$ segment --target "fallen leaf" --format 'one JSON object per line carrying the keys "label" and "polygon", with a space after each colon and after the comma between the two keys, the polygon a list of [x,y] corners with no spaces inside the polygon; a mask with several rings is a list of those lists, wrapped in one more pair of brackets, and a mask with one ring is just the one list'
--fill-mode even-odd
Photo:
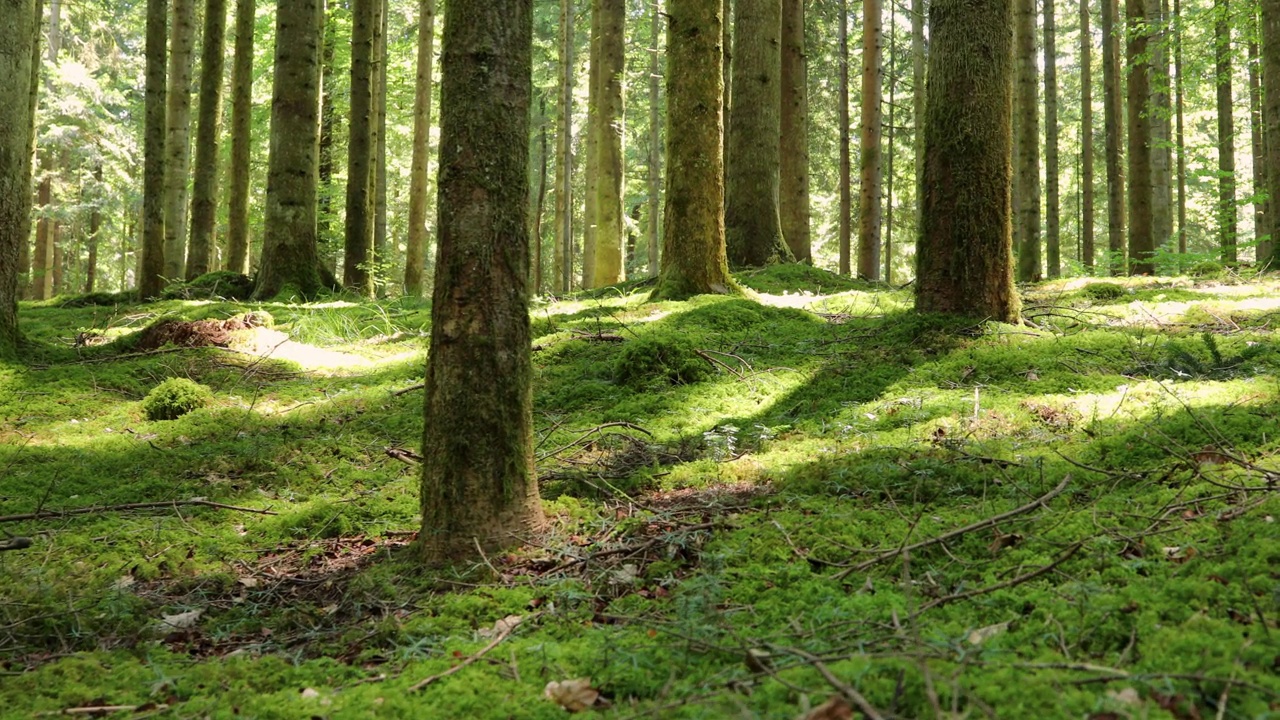
{"label": "fallen leaf", "polygon": [[590,678],[580,678],[562,681],[552,681],[547,684],[544,690],[544,696],[556,703],[570,712],[579,712],[587,709],[596,704],[599,699],[599,691],[592,687]]}
{"label": "fallen leaf", "polygon": [[803,720],[852,720],[853,710],[843,698],[836,696],[821,705],[814,708],[808,713],[803,716]]}
{"label": "fallen leaf", "polygon": [[979,645],[987,640],[1000,634],[1007,630],[1010,624],[1007,620],[1006,622],[996,624],[973,630],[967,637],[967,641],[972,645]]}
{"label": "fallen leaf", "polygon": [[259,581],[256,577],[248,576],[243,576],[237,579],[237,583],[246,588],[253,588],[258,587]]}
{"label": "fallen leaf", "polygon": [[173,629],[187,629],[195,626],[204,611],[203,609],[197,609],[186,612],[169,615],[163,615],[160,622],[163,625]]}
{"label": "fallen leaf", "polygon": [[1137,690],[1131,687],[1127,687],[1120,690],[1112,690],[1107,693],[1108,697],[1120,703],[1133,706],[1141,704],[1141,698]]}
{"label": "fallen leaf", "polygon": [[518,625],[522,621],[522,617],[518,615],[510,615],[495,622],[492,628],[481,628],[476,632],[480,637],[486,639],[492,638],[509,631]]}
{"label": "fallen leaf", "polygon": [[302,698],[311,699],[315,699],[320,697],[320,693],[316,690],[312,688],[308,687],[301,690],[300,695]]}

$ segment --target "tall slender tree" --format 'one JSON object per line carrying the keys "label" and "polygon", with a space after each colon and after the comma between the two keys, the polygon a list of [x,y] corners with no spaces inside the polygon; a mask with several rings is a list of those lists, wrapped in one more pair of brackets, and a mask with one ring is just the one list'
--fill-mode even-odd
{"label": "tall slender tree", "polygon": [[196,138],[194,186],[192,192],[190,235],[186,265],[186,279],[192,279],[211,270],[217,203],[219,130],[220,132],[226,15],[226,0],[206,0]]}
{"label": "tall slender tree", "polygon": [[1092,36],[1090,28],[1090,13],[1089,0],[1080,0],[1079,9],[1080,41],[1081,95],[1081,127],[1080,131],[1081,155],[1081,261],[1087,274],[1093,273],[1095,259],[1094,208],[1094,169],[1092,71]]}
{"label": "tall slender tree", "polygon": [[186,253],[188,196],[187,185],[190,168],[190,130],[192,70],[195,38],[195,0],[173,0],[172,5],[168,73],[165,181],[164,277],[170,281],[182,279]]}
{"label": "tall slender tree", "polygon": [[556,271],[555,289],[560,292],[567,292],[572,288],[573,266],[573,168],[574,162],[572,129],[573,125],[574,56],[576,47],[573,0],[561,0],[560,33],[560,48],[559,111],[557,137],[556,190],[556,238],[554,254]]}
{"label": "tall slender tree", "polygon": [[[371,168],[370,186],[373,199],[373,213],[372,258],[376,268],[388,268],[393,263],[391,249],[388,244],[387,129],[387,79],[388,49],[387,38],[389,18],[388,0],[379,0],[377,7],[376,29],[374,51],[373,114],[373,148],[374,156]],[[375,295],[382,295],[386,293],[384,271],[370,272],[370,285]]]}
{"label": "tall slender tree", "polygon": [[1025,282],[1039,281],[1042,277],[1042,259],[1040,229],[1039,100],[1037,83],[1036,42],[1036,0],[1015,0],[1016,86],[1016,105],[1017,159],[1017,232],[1020,242],[1018,250],[1018,280]]}
{"label": "tall slender tree", "polygon": [[623,145],[624,129],[623,78],[625,67],[624,23],[626,15],[626,0],[593,0],[593,12],[599,12],[599,38],[598,49],[600,65],[597,83],[599,98],[595,114],[597,145],[596,165],[597,169],[595,239],[591,286],[598,287],[615,284],[624,279],[623,242],[625,218],[623,207]]}
{"label": "tall slender tree", "polygon": [[439,200],[439,248],[433,295],[431,345],[427,369],[423,451],[421,552],[428,562],[447,561],[519,544],[521,536],[543,523],[533,452],[530,326],[528,307],[527,148],[531,94],[532,0],[450,0],[445,4],[442,64]]}
{"label": "tall slender tree", "polygon": [[662,0],[652,0],[651,5],[649,63],[649,117],[647,179],[647,209],[646,213],[647,259],[647,275],[655,278],[659,272],[659,250],[661,239],[661,193],[662,163],[661,100],[660,31],[664,16]]}
{"label": "tall slender tree", "polygon": [[925,113],[925,56],[924,33],[925,0],[911,0],[911,43],[912,65],[913,109],[914,186],[915,207],[914,212],[915,224],[918,230],[921,220],[920,216],[922,205],[922,182],[924,162],[924,139],[923,124]]}
{"label": "tall slender tree", "polygon": [[598,118],[601,101],[600,75],[602,64],[600,53],[601,16],[597,9],[597,0],[590,0],[590,31],[588,49],[588,101],[584,155],[585,175],[584,180],[582,262],[581,286],[585,289],[593,287],[595,262],[596,230],[599,219],[597,205],[599,199],[598,186],[600,178],[598,155],[600,139]]}
{"label": "tall slender tree", "polygon": [[343,21],[339,13],[345,14],[345,9],[335,2],[326,2],[322,60],[319,162],[317,242],[322,264],[327,273],[335,274],[338,250],[342,247],[342,241],[333,230],[335,184],[335,142],[339,123],[335,89],[337,68],[339,26]]}
{"label": "tall slender tree", "polygon": [[1056,43],[1056,16],[1054,0],[1043,0],[1045,127],[1045,253],[1048,278],[1058,278],[1061,274],[1060,225],[1059,155],[1057,54]]}
{"label": "tall slender tree", "polygon": [[17,310],[20,246],[26,243],[31,209],[31,136],[33,132],[33,120],[29,98],[35,79],[32,69],[38,30],[34,2],[30,0],[0,0],[0,12],[6,19],[0,26],[0,359],[11,359],[16,355],[19,339]]}
{"label": "tall slender tree", "polygon": [[780,131],[780,54],[781,0],[736,0],[734,11],[734,45],[731,81],[733,85],[728,138],[725,217],[727,250],[730,264],[736,267],[756,267],[790,259],[791,255],[783,240],[778,202],[780,163],[778,138]]}
{"label": "tall slender tree", "polygon": [[345,286],[364,294],[372,294],[373,290],[369,264],[372,259],[374,196],[374,105],[375,45],[378,23],[377,7],[382,0],[352,0],[352,37],[350,81],[350,104],[343,281]]}
{"label": "tall slender tree", "polygon": [[882,215],[881,179],[882,69],[881,65],[882,11],[880,0],[864,0],[861,88],[859,240],[858,249],[858,276],[868,280],[879,280]]}
{"label": "tall slender tree", "polygon": [[1265,218],[1268,233],[1272,240],[1272,257],[1262,259],[1274,268],[1278,262],[1277,253],[1280,249],[1280,0],[1260,0],[1261,19],[1260,23],[1263,94],[1262,121],[1265,129],[1263,142],[1268,170],[1265,175],[1272,211]]}
{"label": "tall slender tree", "polygon": [[1108,248],[1110,257],[1109,268],[1111,276],[1125,275],[1127,265],[1125,237],[1127,209],[1125,195],[1125,175],[1122,153],[1123,106],[1121,100],[1121,82],[1120,37],[1124,34],[1116,25],[1119,19],[1118,0],[1101,0],[1101,28],[1103,43],[1104,127],[1108,212]]}
{"label": "tall slender tree", "polygon": [[1017,321],[1021,305],[1013,282],[1010,189],[1013,52],[1012,0],[932,0],[930,10],[930,45],[925,125],[924,212],[917,250],[916,311],[937,312],[982,316],[1004,321]]}
{"label": "tall slender tree", "polygon": [[287,290],[305,298],[314,296],[322,287],[317,246],[317,206],[320,79],[323,15],[323,0],[280,0],[277,7],[276,39],[271,117],[271,137],[265,208],[263,250],[254,295],[260,299],[271,298]]}
{"label": "tall slender tree", "polygon": [[[56,253],[57,221],[54,215],[53,179],[56,174],[56,162],[53,149],[47,148],[40,153],[40,169],[37,201],[39,213],[32,273],[32,295],[37,299],[48,299],[55,294],[54,274]],[[46,62],[52,69],[58,66],[61,43],[61,0],[51,0]],[[50,82],[46,81],[46,90],[52,94],[53,88]]]}
{"label": "tall slender tree", "polygon": [[1248,58],[1249,115],[1250,123],[1254,219],[1254,233],[1257,246],[1256,257],[1260,263],[1272,256],[1271,240],[1266,230],[1266,214],[1271,211],[1267,201],[1265,176],[1267,171],[1263,141],[1260,54],[1258,32],[1260,28],[1255,8],[1250,18]]}
{"label": "tall slender tree", "polygon": [[723,111],[721,25],[723,21],[721,0],[668,0],[667,67],[667,167],[662,265],[654,299],[680,299],[699,294],[730,293],[736,288],[728,272],[725,245],[723,148],[721,142]]}
{"label": "tall slender tree", "polygon": [[147,0],[145,52],[144,149],[143,209],[142,226],[143,238],[138,289],[143,299],[157,296],[163,288],[165,267],[165,208],[166,78],[167,0]]}
{"label": "tall slender tree", "polygon": [[1230,8],[1228,0],[1215,0],[1214,8],[1217,120],[1218,176],[1218,239],[1223,262],[1234,263],[1238,261],[1237,237],[1237,214],[1236,201],[1234,112],[1232,74],[1232,48]]}
{"label": "tall slender tree", "polygon": [[809,171],[808,126],[808,79],[805,40],[805,3],[801,0],[782,0],[781,94],[782,98],[780,122],[780,213],[783,236],[795,259],[800,262],[811,262]]}
{"label": "tall slender tree", "polygon": [[255,0],[236,0],[235,40],[232,75],[231,155],[229,170],[228,229],[226,269],[247,274],[249,267],[248,199],[250,180],[250,155],[251,137],[254,25],[255,13]]}
{"label": "tall slender tree", "polygon": [[839,176],[838,185],[839,201],[838,220],[839,274],[847,276],[851,274],[852,236],[851,156],[850,113],[848,23],[849,19],[848,0],[840,0],[838,29],[839,77],[838,110],[839,140]]}
{"label": "tall slender tree", "polygon": [[1184,72],[1182,48],[1183,40],[1181,0],[1174,0],[1173,21],[1173,30],[1176,84],[1175,89],[1176,98],[1175,102],[1176,136],[1175,142],[1177,159],[1176,179],[1177,185],[1177,248],[1179,253],[1187,253],[1186,212],[1187,208],[1186,185],[1187,168],[1184,121]]}
{"label": "tall slender tree", "polygon": [[432,81],[434,50],[436,0],[419,0],[419,13],[413,135],[413,150],[410,177],[409,222],[405,266],[405,294],[415,297],[422,295],[426,248],[429,175]]}
{"label": "tall slender tree", "polygon": [[1172,114],[1170,96],[1169,48],[1170,44],[1169,18],[1167,0],[1147,0],[1148,26],[1152,34],[1149,42],[1150,74],[1150,105],[1147,113],[1151,129],[1152,217],[1152,233],[1154,247],[1163,247],[1173,234],[1172,129]]}
{"label": "tall slender tree", "polygon": [[1127,102],[1129,191],[1128,200],[1128,239],[1129,273],[1136,275],[1154,273],[1153,252],[1150,117],[1147,111],[1149,96],[1149,65],[1148,30],[1145,14],[1145,0],[1127,0],[1126,11],[1127,33],[1127,58],[1131,68],[1126,98]]}
{"label": "tall slender tree", "polygon": [[[26,186],[30,186],[33,170],[32,160],[35,154],[36,134],[34,127],[39,91],[40,54],[39,29],[43,21],[43,0],[35,0],[34,16],[35,38],[31,44],[30,79],[28,101],[29,108],[28,115],[32,127],[29,133],[30,148],[28,153],[24,176],[28,178]],[[17,278],[17,299],[27,297],[31,291],[31,253],[29,240],[30,234],[31,214],[29,211],[18,227],[18,236],[21,240],[18,245]]]}

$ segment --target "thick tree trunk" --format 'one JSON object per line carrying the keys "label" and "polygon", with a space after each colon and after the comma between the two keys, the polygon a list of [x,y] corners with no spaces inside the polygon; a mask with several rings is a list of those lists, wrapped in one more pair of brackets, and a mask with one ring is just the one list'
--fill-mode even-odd
{"label": "thick tree trunk", "polygon": [[530,326],[528,304],[527,144],[531,88],[532,0],[450,0],[445,4],[439,192],[439,250],[433,295],[431,345],[427,371],[423,451],[421,552],[428,563],[475,557],[480,553],[514,546],[543,523],[533,456]]}
{"label": "thick tree trunk", "polygon": [[373,178],[374,128],[374,58],[378,0],[352,0],[352,37],[350,87],[350,109],[348,153],[348,176],[346,192],[345,246],[343,282],[345,286],[362,294],[371,295],[373,291],[368,265],[372,258],[374,195],[371,182]]}
{"label": "thick tree trunk", "polygon": [[277,15],[269,165],[266,193],[263,250],[255,291],[255,298],[268,299],[286,293],[307,298],[315,296],[321,287],[316,235],[317,219],[318,154],[320,79],[323,14],[323,0],[280,0]]}
{"label": "thick tree trunk", "polygon": [[572,221],[574,208],[572,193],[573,164],[573,139],[572,135],[575,39],[574,9],[573,0],[561,0],[560,45],[559,122],[557,133],[556,196],[556,235],[554,258],[556,280],[554,286],[557,292],[566,293],[572,289],[573,265],[573,225]]}
{"label": "thick tree trunk", "polygon": [[249,272],[248,199],[250,176],[250,160],[255,0],[236,0],[236,33],[233,63],[231,129],[231,161],[229,175],[227,269],[242,273]]}
{"label": "thick tree trunk", "polygon": [[1092,36],[1090,28],[1089,0],[1080,0],[1080,55],[1081,77],[1081,249],[1080,259],[1088,275],[1093,273],[1095,262],[1094,204],[1094,169],[1092,73]]}
{"label": "thick tree trunk", "polygon": [[791,254],[783,241],[778,204],[780,160],[778,141],[780,130],[780,52],[781,0],[738,0],[735,4],[735,27],[732,75],[734,105],[730,114],[725,217],[727,251],[731,265],[737,267],[756,267],[791,259]]}
{"label": "thick tree trunk", "polygon": [[405,274],[405,294],[413,297],[422,296],[425,267],[429,181],[432,77],[433,70],[436,0],[419,0],[419,23],[417,45],[417,70],[415,90],[413,151],[410,178],[409,222]]}
{"label": "thick tree trunk", "polygon": [[1217,119],[1218,173],[1218,238],[1223,262],[1233,264],[1238,261],[1237,238],[1237,223],[1233,105],[1231,50],[1231,29],[1228,0],[1215,0],[1215,40]]}
{"label": "thick tree trunk", "polygon": [[659,272],[659,245],[661,238],[661,208],[662,148],[660,96],[661,69],[660,56],[660,29],[664,17],[662,0],[653,0],[652,4],[649,70],[649,152],[647,172],[648,195],[647,204],[647,276],[656,277]]}
{"label": "thick tree trunk", "polygon": [[1150,118],[1146,108],[1149,97],[1149,47],[1144,4],[1146,0],[1127,0],[1126,17],[1128,34],[1127,55],[1130,67],[1127,101],[1129,186],[1128,207],[1129,224],[1128,235],[1129,273],[1133,275],[1154,275],[1153,250]]}
{"label": "thick tree trunk", "polygon": [[195,173],[191,209],[191,228],[186,267],[186,279],[192,279],[210,271],[217,209],[218,151],[221,109],[226,12],[226,0],[206,0],[204,32],[201,60],[201,76],[196,138]]}
{"label": "thick tree trunk", "polygon": [[1263,140],[1267,167],[1266,178],[1271,209],[1266,218],[1267,231],[1272,239],[1272,257],[1265,259],[1273,269],[1277,262],[1276,252],[1280,247],[1280,0],[1261,0],[1261,21],[1260,34],[1263,40],[1262,53],[1263,106],[1262,119],[1265,130]]}
{"label": "thick tree trunk", "polygon": [[623,143],[624,131],[623,78],[625,67],[624,24],[627,3],[623,0],[595,0],[594,5],[599,13],[600,39],[598,49],[601,65],[598,79],[599,99],[596,109],[597,166],[595,248],[592,271],[592,287],[600,287],[615,284],[624,280],[623,246],[624,226],[623,191]]}
{"label": "thick tree trunk", "polygon": [[193,0],[173,0],[168,73],[165,185],[164,274],[167,281],[182,279],[186,256],[187,204],[187,183],[190,167],[190,122],[193,51],[195,39],[195,4]]}
{"label": "thick tree trunk", "polygon": [[663,231],[663,262],[653,299],[680,299],[699,294],[734,292],[735,286],[728,272],[725,247],[723,147],[721,143],[723,120],[723,94],[721,28],[723,7],[719,0],[668,0],[667,66],[667,171]]}
{"label": "thick tree trunk", "polygon": [[1110,275],[1124,275],[1127,267],[1125,238],[1127,208],[1125,202],[1125,178],[1122,157],[1122,127],[1120,38],[1124,33],[1115,26],[1118,21],[1118,0],[1100,0],[1102,6],[1101,23],[1103,47],[1104,122],[1108,209],[1108,242]]}
{"label": "thick tree trunk", "polygon": [[145,50],[146,64],[143,203],[143,240],[139,289],[140,297],[145,299],[157,296],[163,288],[165,268],[165,218],[166,74],[167,0],[148,0]]}
{"label": "thick tree trunk", "polygon": [[20,339],[17,316],[19,247],[28,241],[29,219],[31,211],[31,156],[33,125],[29,97],[35,80],[33,66],[38,28],[33,0],[0,0],[0,14],[7,19],[0,23],[0,359],[14,359]]}
{"label": "thick tree trunk", "polygon": [[864,0],[862,68],[861,80],[860,167],[859,237],[858,252],[858,276],[867,280],[879,280],[881,228],[881,155],[881,28],[882,16],[880,0]]}
{"label": "thick tree trunk", "polygon": [[1044,18],[1043,25],[1044,43],[1045,139],[1045,241],[1047,276],[1052,279],[1061,276],[1060,225],[1060,211],[1058,125],[1056,26],[1054,0],[1042,0],[1044,4]]}
{"label": "thick tree trunk", "polygon": [[780,173],[780,213],[783,236],[797,262],[811,262],[808,127],[807,57],[805,46],[805,3],[801,0],[782,0],[782,29]]}
{"label": "thick tree trunk", "polygon": [[1164,247],[1173,235],[1173,209],[1171,147],[1172,134],[1171,129],[1169,55],[1168,51],[1170,34],[1167,0],[1147,0],[1148,26],[1153,28],[1153,34],[1149,42],[1151,66],[1150,81],[1150,105],[1147,111],[1151,127],[1152,197],[1152,238],[1154,247]]}
{"label": "thick tree trunk", "polygon": [[1010,188],[1013,57],[1012,0],[932,0],[930,11],[930,46],[925,124],[925,153],[923,225],[917,248],[916,311],[960,314],[1013,322],[1020,317],[1020,302],[1013,283]]}
{"label": "thick tree trunk", "polygon": [[1040,223],[1039,107],[1036,54],[1036,0],[1015,0],[1015,23],[1017,83],[1017,119],[1015,127],[1017,134],[1017,173],[1018,215],[1016,219],[1020,244],[1018,251],[1018,280],[1022,282],[1035,282],[1042,278],[1041,230]]}
{"label": "thick tree trunk", "polygon": [[838,220],[839,274],[847,276],[851,274],[852,235],[851,156],[850,115],[848,24],[848,0],[841,0],[838,26],[839,66],[838,120],[839,130],[839,211]]}

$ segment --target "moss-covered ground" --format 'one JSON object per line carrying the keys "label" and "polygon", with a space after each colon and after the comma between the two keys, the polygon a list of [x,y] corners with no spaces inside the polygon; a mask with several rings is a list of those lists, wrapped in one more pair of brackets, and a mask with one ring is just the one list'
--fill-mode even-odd
{"label": "moss-covered ground", "polygon": [[[414,552],[422,393],[429,307],[421,302],[262,304],[177,299],[137,306],[116,297],[22,305],[20,319],[30,341],[21,364],[0,367],[0,535],[31,537],[31,548],[0,553],[0,718],[72,713],[117,717],[396,718],[556,718],[578,703],[605,717],[709,718],[926,718],[1280,718],[1280,384],[1280,279],[1217,277],[1061,281],[1023,289],[1028,325],[914,315],[910,294],[793,266],[738,276],[755,295],[650,304],[643,286],[537,304],[533,312],[538,470],[551,527],[516,552],[445,570],[422,568]],[[149,347],[140,331],[165,319],[222,321],[249,312],[261,321],[231,332],[229,348]],[[148,421],[142,398],[171,377],[207,386],[213,399],[176,419]]]}

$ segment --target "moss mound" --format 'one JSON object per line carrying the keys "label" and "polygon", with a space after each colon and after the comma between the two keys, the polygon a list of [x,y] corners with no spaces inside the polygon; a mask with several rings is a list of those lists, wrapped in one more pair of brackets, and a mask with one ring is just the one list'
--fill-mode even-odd
{"label": "moss mound", "polygon": [[166,288],[161,295],[165,299],[211,299],[246,300],[251,297],[254,289],[254,280],[245,275],[231,271],[214,271],[200,276],[188,282],[176,283]]}
{"label": "moss mound", "polygon": [[186,378],[171,378],[156,386],[142,401],[143,408],[148,419],[153,421],[176,419],[192,411],[208,405],[212,400],[212,393],[209,388]]}
{"label": "moss mound", "polygon": [[710,370],[708,363],[701,357],[693,343],[688,339],[666,335],[667,336],[646,337],[628,342],[623,348],[614,367],[615,379],[620,383],[634,387],[643,387],[654,383],[676,385],[695,383],[707,376]]}

